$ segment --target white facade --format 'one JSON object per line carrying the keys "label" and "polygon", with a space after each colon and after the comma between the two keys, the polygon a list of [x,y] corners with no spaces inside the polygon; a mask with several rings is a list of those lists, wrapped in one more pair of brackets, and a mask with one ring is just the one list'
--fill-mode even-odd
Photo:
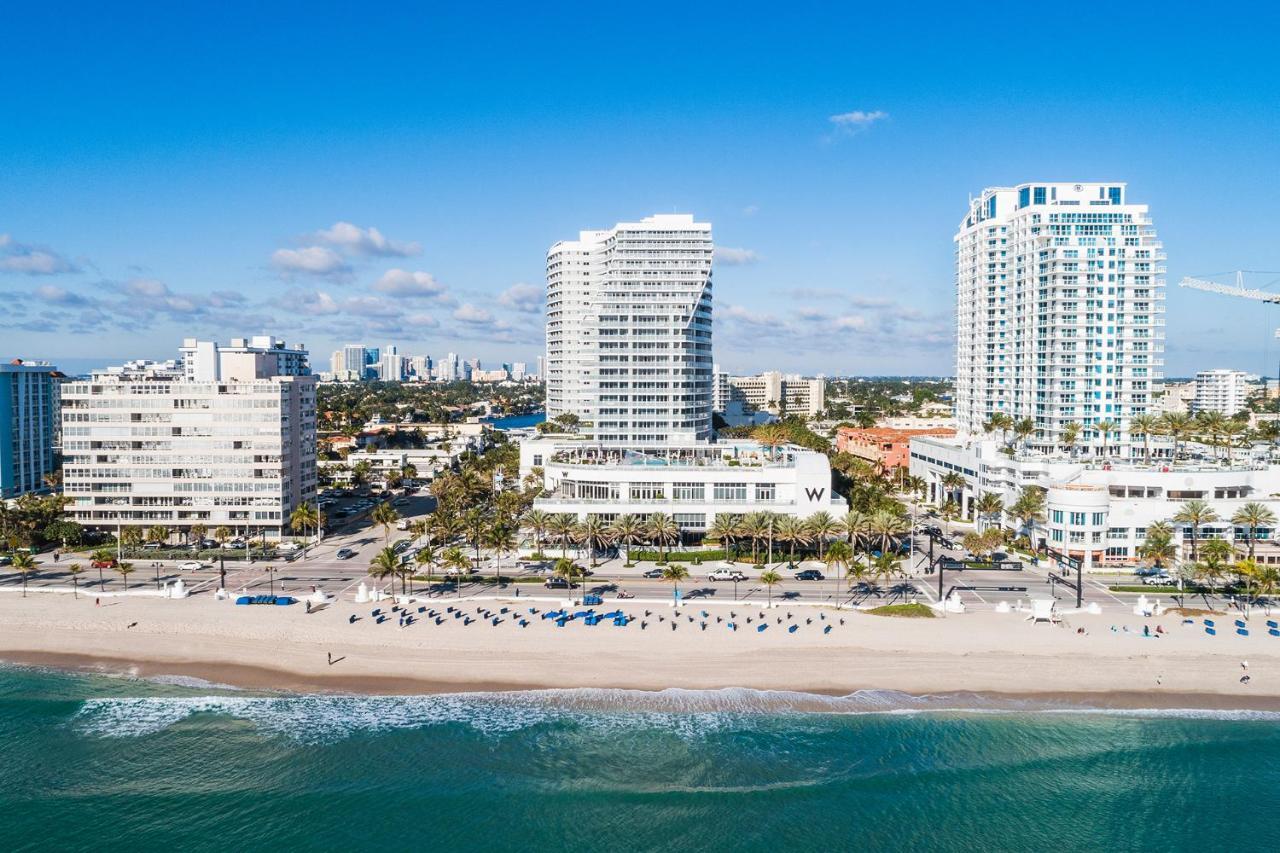
{"label": "white facade", "polygon": [[844,499],[832,493],[830,465],[824,454],[789,446],[772,453],[753,442],[708,443],[694,446],[674,445],[633,450],[604,447],[594,442],[565,436],[546,436],[521,442],[520,474],[523,479],[535,467],[542,468],[548,494],[535,500],[536,508],[552,513],[571,513],[584,520],[590,514],[609,521],[624,513],[646,516],[656,513],[670,514],[683,531],[701,532],[719,515],[766,511],[806,518],[822,510],[838,516],[848,510]]}
{"label": "white facade", "polygon": [[730,400],[739,400],[749,408],[776,414],[798,414],[813,418],[825,409],[825,381],[819,378],[807,379],[797,375],[785,375],[777,371],[767,371],[757,376],[726,377],[728,398],[725,411]]}
{"label": "white facade", "polygon": [[1128,426],[1132,418],[1149,410],[1153,381],[1160,378],[1164,345],[1164,253],[1145,205],[1129,203],[1124,183],[1065,183],[1032,183],[985,190],[971,205],[955,237],[957,306],[956,418],[962,434],[982,436],[984,423],[995,413],[1036,422],[1032,446],[1050,451],[1059,444],[1063,428],[1069,421],[1082,424],[1080,444],[1101,446],[1104,438],[1094,426],[1104,420],[1118,427],[1105,441],[1114,455],[1129,455]]}
{"label": "white facade", "polygon": [[[1262,502],[1280,518],[1280,466],[1245,461],[1232,465],[1198,466],[1156,462],[1151,465],[1091,459],[1074,461],[1066,456],[1014,459],[1001,452],[997,441],[924,437],[911,440],[910,474],[924,478],[929,501],[937,503],[957,498],[965,515],[970,515],[978,495],[997,493],[1008,508],[1027,485],[1046,489],[1047,519],[1035,529],[1032,543],[1085,561],[1088,565],[1135,563],[1148,527],[1157,522],[1169,522],[1186,500],[1206,500],[1220,520],[1201,527],[1199,538],[1245,539],[1249,532],[1232,524],[1229,519],[1247,502]],[[952,493],[942,484],[942,478],[954,472],[965,478],[964,488]],[[1177,524],[1183,555],[1189,554],[1191,530]],[[1258,539],[1274,540],[1276,529],[1260,529]],[[1006,516],[1004,526],[1017,530],[1018,522]]]}
{"label": "white facade", "polygon": [[1246,408],[1250,375],[1242,371],[1227,369],[1215,369],[1196,373],[1194,387],[1194,397],[1191,404],[1191,410],[1196,413],[1205,412],[1215,412],[1231,418]]}
{"label": "white facade", "polygon": [[233,338],[228,346],[212,341],[199,341],[194,338],[185,338],[179,352],[185,380],[192,382],[208,382],[226,379],[241,380],[279,376],[301,376],[311,374],[308,353],[302,344],[291,347],[282,339],[267,335],[246,338]]}
{"label": "white facade", "polygon": [[699,442],[710,438],[712,378],[712,237],[710,224],[695,222],[691,215],[656,215],[635,223],[621,223],[609,230],[581,232],[578,240],[557,242],[547,254],[546,408],[548,419],[570,412],[582,419],[582,433],[604,444],[633,446]]}
{"label": "white facade", "polygon": [[[69,518],[91,528],[114,530],[119,526],[166,526],[176,534],[202,523],[210,530],[223,525],[241,533],[279,537],[297,505],[315,500],[316,484],[315,382],[304,362],[298,374],[258,375],[263,359],[245,357],[233,343],[213,368],[202,360],[219,349],[196,341],[193,346],[183,345],[184,362],[136,362],[94,373],[88,381],[72,381],[63,386],[61,413],[64,439],[64,492],[72,501],[67,510]],[[212,372],[217,378],[189,379]]]}

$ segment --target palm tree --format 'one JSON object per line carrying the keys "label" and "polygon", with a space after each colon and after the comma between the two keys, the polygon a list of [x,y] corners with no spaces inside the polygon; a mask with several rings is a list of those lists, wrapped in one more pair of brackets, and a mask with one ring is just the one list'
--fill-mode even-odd
{"label": "palm tree", "polygon": [[501,588],[501,561],[504,554],[513,550],[518,546],[515,534],[509,525],[500,521],[492,526],[487,532],[486,545],[495,551],[496,584]]}
{"label": "palm tree", "polygon": [[759,546],[770,534],[772,523],[771,514],[758,511],[749,514],[744,517],[742,526],[745,536],[751,540],[752,546],[752,564],[758,564]]}
{"label": "palm tree", "polygon": [[534,538],[535,551],[540,553],[551,518],[550,514],[542,510],[532,509],[525,514],[522,520],[524,526],[530,530]]}
{"label": "palm tree", "polygon": [[566,557],[568,544],[573,541],[577,525],[577,519],[575,515],[568,513],[558,513],[551,516],[547,523],[547,528],[551,538],[560,544],[562,558]]}
{"label": "palm tree", "polygon": [[662,580],[673,584],[673,601],[678,602],[679,600],[678,586],[681,581],[688,579],[689,573],[687,569],[681,563],[673,563],[665,567],[662,572]]}
{"label": "palm tree", "polygon": [[1157,433],[1160,428],[1160,421],[1156,416],[1148,414],[1143,414],[1133,417],[1130,423],[1130,435],[1143,437],[1144,453],[1144,462],[1150,465],[1150,436]]}
{"label": "palm tree", "polygon": [[631,567],[630,547],[642,540],[645,534],[645,526],[643,520],[632,514],[623,514],[614,520],[609,527],[609,534],[613,541],[623,545],[625,549],[625,564]]}
{"label": "palm tree", "polygon": [[833,571],[835,579],[835,600],[838,600],[839,579],[854,560],[854,553],[852,547],[846,542],[842,540],[837,540],[826,550],[825,559],[828,569]]}
{"label": "palm tree", "polygon": [[712,523],[708,528],[705,535],[705,539],[720,542],[725,551],[726,559],[733,560],[732,546],[734,538],[742,534],[742,520],[740,516],[728,513],[721,513],[716,515]]}
{"label": "palm tree", "polygon": [[443,562],[446,568],[454,571],[455,587],[459,598],[461,593],[462,578],[470,573],[471,567],[470,561],[458,546],[447,548],[443,555]]}
{"label": "palm tree", "polygon": [[869,567],[860,559],[853,559],[846,569],[845,576],[848,581],[848,594],[852,595],[854,581],[861,585]]}
{"label": "palm tree", "polygon": [[1010,509],[1011,514],[1018,520],[1020,529],[1025,532],[1034,549],[1037,526],[1044,523],[1046,519],[1046,492],[1043,488],[1036,486],[1025,486]]}
{"label": "palm tree", "polygon": [[896,513],[883,509],[872,516],[870,522],[870,534],[879,540],[882,553],[889,553],[893,542],[896,538],[905,534],[910,530],[909,522]]}
{"label": "palm tree", "polygon": [[1015,438],[1022,442],[1024,452],[1025,452],[1028,438],[1035,433],[1037,428],[1034,419],[1030,418],[1024,418],[1014,422],[1012,428]]}
{"label": "palm tree", "polygon": [[1062,429],[1060,438],[1062,445],[1066,447],[1070,458],[1074,459],[1075,447],[1079,439],[1082,425],[1078,422],[1072,421],[1065,424]]}
{"label": "palm tree", "polygon": [[592,568],[598,567],[598,563],[596,559],[597,550],[604,547],[609,540],[609,533],[608,526],[598,515],[589,514],[586,519],[577,526],[575,537],[588,550]]}
{"label": "palm tree", "polygon": [[120,533],[119,538],[120,543],[124,548],[131,549],[135,549],[140,546],[143,540],[143,533],[141,528],[129,526],[123,528]]}
{"label": "palm tree", "polygon": [[1233,450],[1240,437],[1246,433],[1247,429],[1247,425],[1241,421],[1233,418],[1225,421],[1221,429],[1221,435],[1226,453],[1226,460],[1228,464],[1232,461]]}
{"label": "palm tree", "polygon": [[1255,552],[1255,544],[1258,528],[1264,526],[1273,526],[1276,522],[1276,516],[1266,505],[1256,502],[1249,502],[1239,508],[1236,513],[1232,516],[1231,521],[1235,526],[1243,526],[1248,528],[1248,559],[1253,560]]}
{"label": "palm tree", "polygon": [[994,519],[998,525],[1004,510],[1004,504],[1002,499],[998,494],[991,492],[984,492],[975,503],[975,512],[977,517],[989,524]]}
{"label": "palm tree", "polygon": [[1138,547],[1138,555],[1144,559],[1150,561],[1156,568],[1162,568],[1173,563],[1176,559],[1177,551],[1173,542],[1174,530],[1172,526],[1165,522],[1156,522],[1148,527],[1143,544]]}
{"label": "palm tree", "polygon": [[194,540],[202,546],[204,540],[207,536],[208,529],[206,525],[201,523],[197,523],[192,525],[188,530],[189,538]]}
{"label": "palm tree", "polygon": [[810,533],[803,521],[793,516],[783,515],[776,523],[774,535],[778,542],[788,544],[788,564],[794,564],[795,558],[795,549],[797,544],[806,544],[811,540]]}
{"label": "palm tree", "polygon": [[415,560],[419,567],[426,566],[429,586],[434,586],[433,574],[436,562],[438,558],[436,548],[432,544],[428,543],[419,548],[415,556]]}
{"label": "palm tree", "polygon": [[838,533],[840,527],[830,514],[824,511],[820,511],[807,518],[808,529],[818,549],[818,559],[823,560],[826,549],[827,541]]}
{"label": "palm tree", "polygon": [[771,608],[772,602],[772,590],[774,586],[782,582],[783,578],[779,573],[772,569],[766,569],[759,577],[760,582],[766,586],[768,593],[768,603]]}
{"label": "palm tree", "polygon": [[313,504],[305,502],[296,507],[290,517],[290,527],[296,530],[302,530],[304,537],[308,529],[319,529],[319,509]]}
{"label": "palm tree", "polygon": [[27,594],[27,583],[28,575],[38,571],[38,565],[33,556],[29,553],[25,551],[17,551],[12,558],[12,568],[21,574],[23,587],[23,597],[25,598]]}
{"label": "palm tree", "polygon": [[78,575],[84,571],[84,567],[78,563],[74,562],[68,565],[67,570],[73,580],[73,594],[76,599],[78,599]]}
{"label": "palm tree", "polygon": [[946,527],[948,537],[951,533],[951,523],[961,516],[961,508],[954,500],[947,500],[940,509],[939,513]]}
{"label": "palm tree", "polygon": [[1104,458],[1108,456],[1108,442],[1109,434],[1116,429],[1116,424],[1109,421],[1103,420],[1095,423],[1094,428],[1102,435],[1102,454]]}
{"label": "palm tree", "polygon": [[1162,416],[1163,428],[1174,440],[1174,459],[1180,458],[1180,443],[1190,435],[1195,427],[1195,421],[1190,415],[1183,413],[1175,413],[1171,412]]}
{"label": "palm tree", "polygon": [[680,535],[680,529],[672,517],[663,513],[654,513],[648,518],[646,526],[649,539],[657,544],[659,552],[659,562],[665,562],[665,547],[677,541]]}
{"label": "palm tree", "polygon": [[553,572],[555,576],[560,577],[568,581],[571,590],[575,585],[575,579],[583,575],[583,570],[573,560],[563,557],[556,560],[553,566]]}
{"label": "palm tree", "polygon": [[1260,565],[1250,557],[1236,561],[1232,568],[1238,579],[1245,586],[1246,592],[1246,601],[1255,601],[1254,583],[1260,572]]}
{"label": "palm tree", "polygon": [[872,574],[879,587],[881,581],[887,583],[900,574],[901,569],[899,558],[891,552],[886,550],[872,560]]}
{"label": "palm tree", "polygon": [[147,530],[146,535],[146,540],[151,543],[162,544],[166,543],[170,535],[169,529],[162,525],[154,525]]}
{"label": "palm tree", "polygon": [[788,444],[790,440],[789,434],[785,428],[778,424],[765,424],[755,428],[750,436],[762,446],[769,449],[771,458],[776,458],[777,449]]}
{"label": "palm tree", "polygon": [[232,532],[227,526],[219,526],[214,530],[213,539],[218,542],[220,547],[232,537]]}
{"label": "palm tree", "polygon": [[389,541],[390,531],[401,516],[389,502],[380,502],[372,511],[370,518],[375,524],[383,528],[384,536],[384,547],[389,547]]}
{"label": "palm tree", "polygon": [[135,570],[133,565],[128,562],[119,562],[115,569],[124,582],[125,590],[127,593],[128,589],[128,583],[127,579],[129,574]]}
{"label": "palm tree", "polygon": [[1173,521],[1190,527],[1191,535],[1191,558],[1193,562],[1198,561],[1198,531],[1201,526],[1218,520],[1218,516],[1211,506],[1201,499],[1193,499],[1184,503],[1173,517]]}
{"label": "palm tree", "polygon": [[489,519],[484,510],[478,506],[464,513],[464,522],[468,537],[474,549],[477,562],[481,559],[481,545],[488,528]]}
{"label": "palm tree", "polygon": [[[399,556],[392,547],[385,547],[377,552],[370,563],[370,575],[374,577],[380,581],[389,577],[393,580],[400,567]],[[389,591],[393,593],[393,588]]]}
{"label": "palm tree", "polygon": [[869,524],[870,516],[856,510],[849,510],[842,518],[840,522],[840,528],[844,533],[855,552],[864,541],[869,532]]}
{"label": "palm tree", "polygon": [[967,481],[963,475],[955,471],[951,471],[942,477],[940,482],[949,495],[953,495],[957,496],[956,502],[958,506],[962,506],[963,490],[967,485]]}
{"label": "palm tree", "polygon": [[110,549],[104,548],[100,548],[91,555],[92,562],[97,564],[100,581],[100,587],[105,591],[105,580],[103,576],[103,566],[110,565],[116,556]]}

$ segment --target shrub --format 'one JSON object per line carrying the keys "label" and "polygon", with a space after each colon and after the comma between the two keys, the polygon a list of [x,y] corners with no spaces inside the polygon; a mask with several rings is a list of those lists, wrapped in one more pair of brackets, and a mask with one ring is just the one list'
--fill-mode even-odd
{"label": "shrub", "polygon": [[932,608],[920,603],[909,603],[903,604],[885,605],[864,611],[873,615],[906,618],[935,618],[936,615]]}
{"label": "shrub", "polygon": [[630,557],[634,561],[651,561],[656,562],[662,559],[671,562],[693,562],[723,560],[727,559],[726,552],[722,549],[711,549],[713,550],[690,551],[678,551],[668,552],[661,556],[657,550],[633,550]]}

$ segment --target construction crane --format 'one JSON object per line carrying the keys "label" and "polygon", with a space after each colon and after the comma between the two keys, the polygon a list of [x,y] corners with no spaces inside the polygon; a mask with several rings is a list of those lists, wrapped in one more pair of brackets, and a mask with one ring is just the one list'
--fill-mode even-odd
{"label": "construction crane", "polygon": [[1224,295],[1250,299],[1270,303],[1280,304],[1280,292],[1272,292],[1256,288],[1249,288],[1245,286],[1245,274],[1255,275],[1259,274],[1268,275],[1273,275],[1277,273],[1263,273],[1259,271],[1247,271],[1241,270],[1234,273],[1235,279],[1234,285],[1220,283],[1206,278],[1190,277],[1185,277],[1179,282],[1180,286]]}

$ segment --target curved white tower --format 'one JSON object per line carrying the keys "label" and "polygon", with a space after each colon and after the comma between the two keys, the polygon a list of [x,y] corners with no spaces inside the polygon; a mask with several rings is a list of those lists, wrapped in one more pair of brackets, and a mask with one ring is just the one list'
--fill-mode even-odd
{"label": "curved white tower", "polygon": [[712,237],[710,224],[695,222],[690,214],[659,215],[605,230],[581,232],[578,240],[557,242],[547,255],[546,381],[548,418],[569,412],[581,418],[581,433],[600,443],[635,446],[692,443],[711,438],[712,355]]}

